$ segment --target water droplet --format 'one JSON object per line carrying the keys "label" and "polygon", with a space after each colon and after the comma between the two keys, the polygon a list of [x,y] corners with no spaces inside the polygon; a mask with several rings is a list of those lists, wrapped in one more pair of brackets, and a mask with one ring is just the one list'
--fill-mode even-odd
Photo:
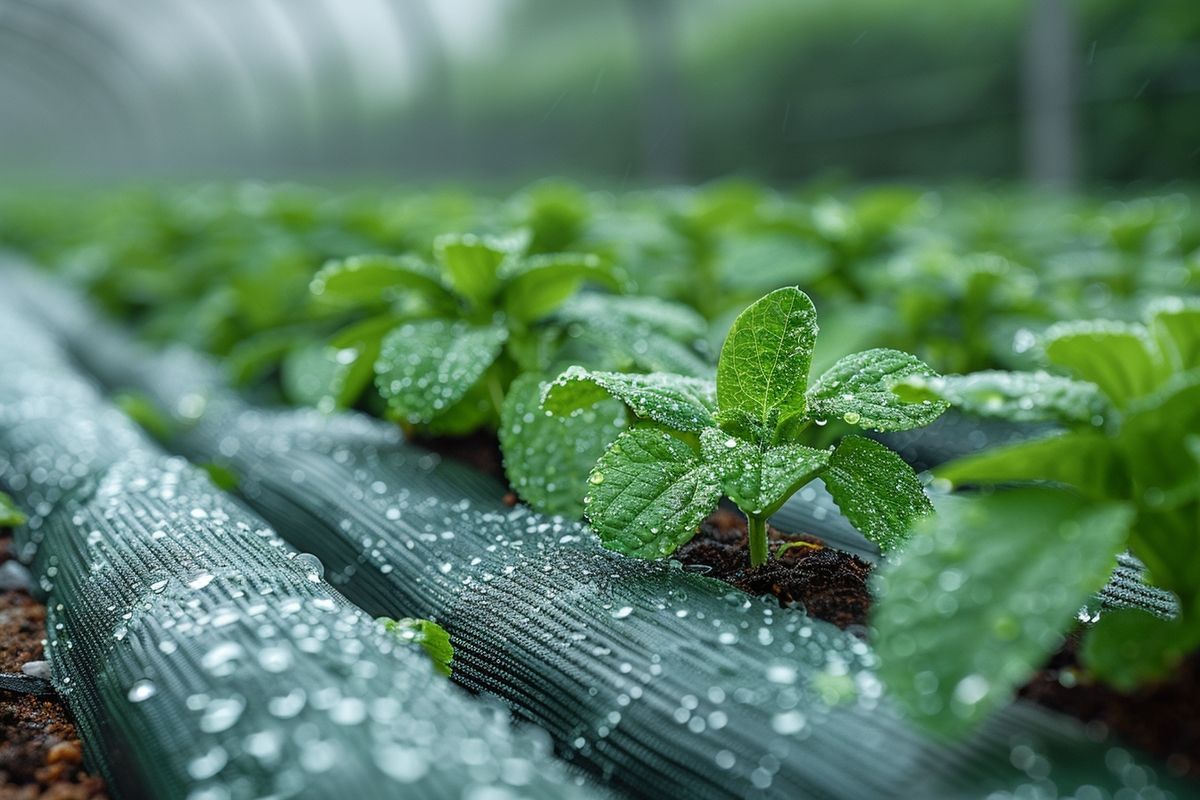
{"label": "water droplet", "polygon": [[128,691],[128,698],[131,702],[138,703],[145,701],[156,694],[157,689],[154,683],[148,679],[143,679],[134,683]]}

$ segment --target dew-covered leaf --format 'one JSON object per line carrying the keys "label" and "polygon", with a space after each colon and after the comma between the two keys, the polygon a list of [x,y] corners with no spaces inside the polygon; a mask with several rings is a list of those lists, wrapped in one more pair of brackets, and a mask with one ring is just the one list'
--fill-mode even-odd
{"label": "dew-covered leaf", "polygon": [[420,646],[432,661],[437,672],[445,676],[451,676],[454,651],[448,632],[439,625],[429,620],[410,618],[392,619],[382,618],[378,621],[383,625],[384,629],[406,643]]}
{"label": "dew-covered leaf", "polygon": [[1148,682],[1168,676],[1200,642],[1200,638],[1194,624],[1182,619],[1164,619],[1139,609],[1111,609],[1103,612],[1099,621],[1088,630],[1080,655],[1082,663],[1094,675],[1119,691],[1129,692]]}
{"label": "dew-covered leaf", "polygon": [[1052,375],[1043,371],[1031,372],[983,371],[964,375],[932,376],[912,376],[897,383],[892,390],[905,402],[943,401],[974,416],[1021,422],[1055,421],[1070,424],[1092,424],[1108,412],[1108,400],[1095,384]]}
{"label": "dew-covered leaf", "polygon": [[513,253],[491,238],[483,238],[470,234],[449,234],[438,237],[434,244],[435,255],[445,271],[447,279],[456,292],[481,309],[488,307],[498,291],[501,282],[500,273],[501,266]]}
{"label": "dew-covered leaf", "polygon": [[655,421],[679,431],[699,432],[714,425],[715,391],[711,381],[664,373],[636,374],[590,371],[575,365],[557,377],[547,388],[543,396],[543,408],[555,414],[569,414],[611,396],[620,400],[638,417]]}
{"label": "dew-covered leaf", "polygon": [[1059,645],[1080,607],[1106,582],[1124,545],[1133,510],[1120,503],[1098,504],[1065,490],[1026,488],[970,498],[947,498],[936,513],[919,522],[910,541],[876,575],[873,623],[882,676],[893,698],[914,718],[943,735],[960,734],[1003,705]]}
{"label": "dew-covered leaf", "polygon": [[1200,368],[1200,299],[1171,297],[1156,300],[1149,309],[1150,328],[1161,352],[1175,370],[1188,370]]}
{"label": "dew-covered leaf", "polygon": [[703,339],[707,334],[707,324],[703,317],[689,307],[653,297],[584,293],[573,298],[562,306],[556,313],[556,317],[563,321],[591,324],[597,321],[613,320],[626,327],[645,327],[677,341],[687,343]]}
{"label": "dew-covered leaf", "polygon": [[387,305],[400,291],[411,290],[426,294],[435,299],[449,299],[450,295],[437,270],[416,257],[409,256],[362,255],[328,262],[311,281],[309,289],[314,298],[324,304],[337,307],[349,307]]}
{"label": "dew-covered leaf", "polygon": [[608,399],[564,416],[547,414],[541,407],[542,392],[547,384],[539,375],[526,374],[519,377],[510,385],[502,408],[499,434],[506,474],[513,488],[521,498],[540,512],[582,518],[588,474],[607,448],[627,425],[624,407],[618,400]]}
{"label": "dew-covered leaf", "polygon": [[899,431],[928,425],[943,413],[948,406],[943,400],[925,399],[912,403],[906,402],[892,390],[899,381],[915,377],[935,377],[936,373],[913,355],[890,349],[873,349],[843,357],[818,379],[808,391],[808,416],[819,419],[841,419],[849,424],[876,431]]}
{"label": "dew-covered leaf", "polygon": [[720,480],[713,467],[702,460],[689,444],[654,426],[633,427],[620,435],[599,460],[589,478],[589,491],[585,499],[586,515],[605,547],[632,556],[654,559],[668,555],[694,536],[699,525],[714,508],[722,493]]}
{"label": "dew-covered leaf", "polygon": [[830,452],[797,444],[788,444],[765,448],[730,435],[719,429],[711,428],[700,433],[704,459],[715,468],[721,480],[724,493],[747,514],[772,515],[794,492],[817,476],[829,464]]}
{"label": "dew-covered leaf", "polygon": [[402,420],[411,424],[427,423],[456,404],[480,379],[498,356],[507,336],[507,330],[497,325],[478,326],[462,321],[431,319],[404,323],[392,330],[384,339],[379,358],[375,364],[376,384],[381,394],[388,402],[390,410]]}
{"label": "dew-covered leaf", "polygon": [[899,455],[876,441],[858,436],[845,436],[833,453],[828,467],[821,475],[823,482],[845,517],[861,532],[885,552],[892,550],[906,539],[914,523],[931,512],[933,508],[913,470]]}
{"label": "dew-covered leaf", "polygon": [[774,291],[754,303],[737,317],[722,348],[717,371],[717,394],[719,407],[723,415],[742,413],[755,420],[759,429],[774,428],[791,418],[804,415],[806,409],[805,392],[812,355],[818,330],[815,309],[808,296],[794,286]]}
{"label": "dew-covered leaf", "polygon": [[1049,361],[1083,380],[1096,384],[1117,408],[1123,408],[1134,399],[1152,392],[1162,381],[1165,367],[1146,328],[1142,325],[1111,321],[1077,321],[1057,324],[1048,329],[1044,338],[1044,352]]}
{"label": "dew-covered leaf", "polygon": [[281,365],[281,382],[286,396],[294,403],[313,406],[325,412],[351,406],[370,383],[383,339],[388,332],[397,326],[399,320],[388,315],[367,320],[347,327],[333,336],[328,342],[305,344],[293,349],[284,359]]}
{"label": "dew-covered leaf", "polygon": [[986,485],[1011,482],[1044,481],[1071,485],[1089,496],[1101,498],[1119,497],[1128,493],[1128,479],[1115,441],[1095,431],[1078,431],[994,448],[953,461],[936,469],[936,476],[956,484]]}
{"label": "dew-covered leaf", "polygon": [[14,503],[9,495],[0,491],[0,526],[5,527],[13,527],[23,524],[26,520],[26,515],[21,512]]}
{"label": "dew-covered leaf", "polygon": [[612,264],[593,255],[564,253],[534,256],[509,262],[511,266],[502,269],[504,310],[513,318],[525,322],[535,321],[551,313],[587,281],[601,284],[618,291],[627,287]]}

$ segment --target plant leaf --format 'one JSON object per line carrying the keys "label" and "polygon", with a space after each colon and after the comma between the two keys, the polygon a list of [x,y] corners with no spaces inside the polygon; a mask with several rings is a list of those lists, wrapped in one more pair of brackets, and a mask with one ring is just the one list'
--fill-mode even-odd
{"label": "plant leaf", "polygon": [[564,416],[549,415],[541,407],[541,396],[548,383],[536,374],[526,374],[517,378],[508,389],[502,409],[499,435],[507,478],[518,495],[536,509],[545,513],[582,518],[584,507],[582,501],[588,487],[587,479],[591,469],[627,424],[623,404],[613,399],[606,399],[575,414]]}
{"label": "plant leaf", "polygon": [[654,559],[668,555],[694,536],[699,525],[715,506],[721,495],[720,480],[712,466],[703,462],[688,444],[656,427],[633,427],[620,435],[599,460],[589,478],[589,493],[585,498],[586,514],[605,547],[632,556]]}
{"label": "plant leaf", "polygon": [[590,371],[575,365],[557,377],[546,389],[542,402],[545,409],[555,414],[570,414],[610,396],[625,404],[636,416],[658,422],[679,431],[699,432],[714,425],[715,392],[711,381],[664,373],[634,374]]}
{"label": "plant leaf", "polygon": [[472,234],[449,234],[438,237],[434,243],[434,254],[442,266],[451,287],[478,308],[488,308],[500,287],[500,268],[502,263],[513,254],[498,242],[489,238],[481,238]]}
{"label": "plant leaf", "polygon": [[774,291],[754,303],[737,317],[722,348],[717,371],[717,399],[722,415],[745,414],[762,431],[773,431],[791,417],[804,416],[806,409],[805,392],[810,364],[818,330],[815,309],[809,297],[794,286]]}
{"label": "plant leaf", "polygon": [[1171,297],[1159,299],[1152,304],[1149,311],[1150,327],[1160,350],[1176,370],[1188,370],[1200,368],[1200,299]]}
{"label": "plant leaf", "polygon": [[283,388],[286,396],[294,403],[313,406],[326,413],[353,405],[371,380],[384,336],[399,323],[396,317],[385,315],[351,325],[335,334],[328,343],[313,343],[294,348],[285,358],[281,365]]}
{"label": "plant leaf", "polygon": [[569,254],[538,255],[511,262],[512,266],[502,271],[504,308],[508,315],[522,322],[533,322],[554,311],[586,281],[599,283],[619,292],[626,288],[625,282],[620,279],[615,268],[595,255]]}
{"label": "plant leaf", "polygon": [[1083,664],[1097,677],[1122,692],[1130,692],[1145,683],[1168,676],[1200,642],[1197,632],[1181,619],[1169,620],[1160,618],[1140,609],[1113,609],[1103,611],[1099,621],[1088,631],[1080,654]]}
{"label": "plant leaf", "polygon": [[436,269],[413,256],[362,255],[328,262],[310,282],[309,289],[312,296],[324,304],[341,308],[389,304],[403,289],[417,291],[437,300],[448,300],[452,298]]}
{"label": "plant leaf", "polygon": [[507,330],[497,325],[478,326],[462,321],[434,319],[404,323],[392,330],[384,339],[379,358],[375,365],[376,385],[393,413],[409,424],[428,423],[460,401],[497,358],[507,336]]}
{"label": "plant leaf", "polygon": [[965,375],[931,376],[912,376],[897,383],[892,389],[903,401],[941,400],[974,416],[1020,422],[1054,421],[1069,424],[1092,425],[1097,418],[1103,418],[1109,410],[1107,399],[1095,384],[1052,375],[1043,371],[1031,372],[982,371]]}
{"label": "plant leaf", "polygon": [[1095,431],[1079,431],[994,448],[953,461],[934,470],[936,476],[956,484],[974,484],[981,485],[1028,481],[1047,481],[1071,485],[1091,497],[1102,498],[1120,497],[1129,493],[1128,481],[1115,441]]}
{"label": "plant leaf", "polygon": [[843,438],[829,460],[829,466],[821,475],[823,482],[845,517],[861,532],[886,553],[903,542],[916,521],[932,512],[933,508],[913,470],[899,455],[877,441],[850,434]]}
{"label": "plant leaf", "polygon": [[27,519],[26,515],[15,505],[10,496],[3,492],[0,492],[0,527],[13,527],[24,524]]}
{"label": "plant leaf", "polygon": [[1120,503],[1097,504],[1070,492],[1045,488],[1027,488],[941,503],[937,514],[920,521],[911,542],[881,568],[875,579],[874,637],[889,695],[924,725],[947,736],[961,733],[1010,700],[1012,693],[1057,648],[1081,605],[1105,584],[1124,545],[1133,510]]}
{"label": "plant leaf", "polygon": [[1160,384],[1164,374],[1164,366],[1146,329],[1142,325],[1110,321],[1081,321],[1055,324],[1045,334],[1044,352],[1048,360],[1079,378],[1096,384],[1117,408],[1124,408],[1135,398],[1149,394]]}
{"label": "plant leaf", "polygon": [[451,676],[454,651],[448,632],[439,625],[429,620],[412,618],[390,619],[380,617],[379,621],[387,632],[393,634],[405,643],[421,646],[433,663],[436,671],[445,676]]}
{"label": "plant leaf", "polygon": [[1125,414],[1117,439],[1137,492],[1150,505],[1161,510],[1197,497],[1198,470],[1188,437],[1200,429],[1200,368],[1189,372],[1175,374],[1161,389],[1134,402]]}
{"label": "plant leaf", "polygon": [[795,444],[787,444],[766,448],[734,437],[719,429],[709,428],[701,433],[701,445],[705,460],[715,468],[721,479],[723,492],[746,514],[772,515],[795,491],[815,478],[828,463],[830,455],[828,451]]}
{"label": "plant leaf", "polygon": [[949,404],[940,400],[924,400],[914,403],[905,402],[893,392],[893,386],[902,380],[914,377],[936,377],[936,373],[913,355],[890,349],[872,349],[843,357],[818,379],[808,392],[808,415],[820,419],[841,419],[851,425],[878,431],[900,431],[927,425],[943,413]]}

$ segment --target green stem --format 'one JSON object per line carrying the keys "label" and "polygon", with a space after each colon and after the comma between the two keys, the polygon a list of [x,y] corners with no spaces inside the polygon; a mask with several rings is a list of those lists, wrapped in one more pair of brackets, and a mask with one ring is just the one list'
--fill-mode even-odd
{"label": "green stem", "polygon": [[756,567],[766,563],[768,559],[767,525],[765,515],[747,515],[748,523],[748,535],[751,567]]}

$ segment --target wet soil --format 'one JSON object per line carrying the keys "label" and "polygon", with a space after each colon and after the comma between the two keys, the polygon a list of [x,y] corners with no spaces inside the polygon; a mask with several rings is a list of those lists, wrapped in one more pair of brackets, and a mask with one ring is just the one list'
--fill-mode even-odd
{"label": "wet soil", "polygon": [[484,473],[506,481],[498,439],[495,434],[487,431],[480,431],[463,437],[411,438],[412,442],[442,456],[468,465]]}
{"label": "wet soil", "polygon": [[[707,574],[754,595],[774,595],[782,605],[801,604],[811,616],[828,621],[842,628],[865,625],[871,603],[867,582],[871,569],[870,565],[854,556],[826,546],[815,536],[783,534],[772,527],[768,529],[770,561],[754,569],[749,566],[746,524],[743,516],[730,510],[720,509],[705,521],[696,537],[679,549],[675,556],[686,565],[708,567]],[[786,543],[797,543],[777,558],[776,551]]]}
{"label": "wet soil", "polygon": [[1128,744],[1165,760],[1169,770],[1176,775],[1200,778],[1200,652],[1186,658],[1169,679],[1129,694],[1123,694],[1088,679],[1078,663],[1079,636],[1077,632],[1039,673],[1020,692],[1023,697],[1091,724],[1104,726],[1104,731],[1114,735]]}
{"label": "wet soil", "polygon": [[[82,800],[105,798],[103,781],[84,772],[82,750],[76,729],[63,702],[56,696],[37,696],[0,690],[0,800]],[[45,635],[45,609],[23,590],[0,591],[0,672],[19,672],[25,662],[42,659],[42,640]],[[0,564],[10,558],[10,538],[0,534]]]}

